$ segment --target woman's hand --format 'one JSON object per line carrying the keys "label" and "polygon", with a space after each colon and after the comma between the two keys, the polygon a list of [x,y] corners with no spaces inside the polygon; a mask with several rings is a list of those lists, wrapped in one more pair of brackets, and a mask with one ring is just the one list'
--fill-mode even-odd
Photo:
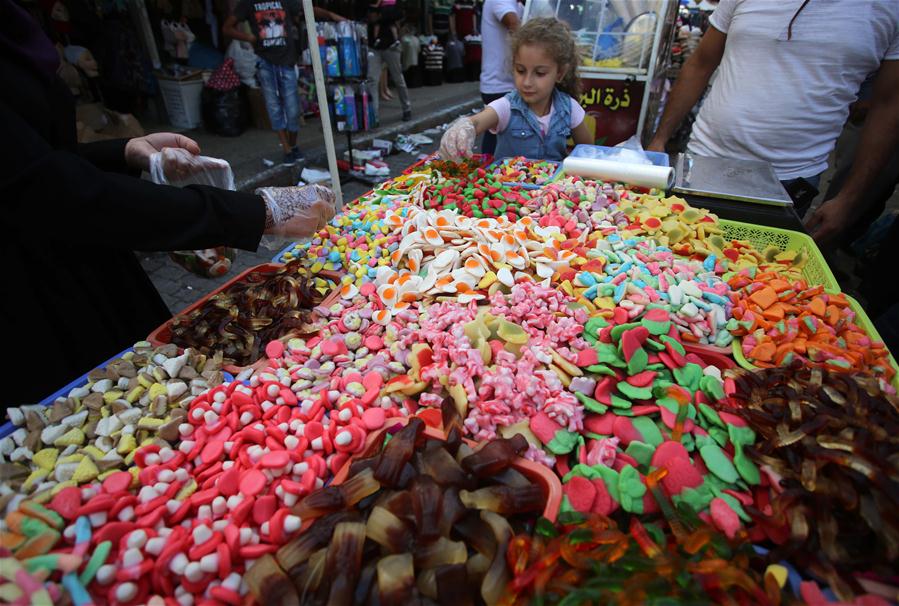
{"label": "woman's hand", "polygon": [[163,148],[179,148],[184,149],[193,155],[200,154],[200,146],[193,140],[185,136],[174,133],[155,133],[131,139],[127,143],[125,149],[125,159],[128,166],[142,170],[149,170],[150,155],[161,152]]}

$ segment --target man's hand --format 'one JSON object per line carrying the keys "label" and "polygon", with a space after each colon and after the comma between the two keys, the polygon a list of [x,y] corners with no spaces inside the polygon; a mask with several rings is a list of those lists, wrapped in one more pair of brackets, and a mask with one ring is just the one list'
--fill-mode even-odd
{"label": "man's hand", "polygon": [[131,139],[127,143],[125,149],[125,160],[130,167],[142,170],[149,170],[150,156],[154,153],[161,152],[163,148],[182,148],[194,155],[199,155],[200,147],[195,141],[185,136],[174,133],[154,133],[145,136]]}
{"label": "man's hand", "polygon": [[813,238],[820,244],[828,244],[850,225],[850,217],[852,213],[852,205],[845,197],[838,195],[820,206],[806,221],[806,227],[810,232]]}

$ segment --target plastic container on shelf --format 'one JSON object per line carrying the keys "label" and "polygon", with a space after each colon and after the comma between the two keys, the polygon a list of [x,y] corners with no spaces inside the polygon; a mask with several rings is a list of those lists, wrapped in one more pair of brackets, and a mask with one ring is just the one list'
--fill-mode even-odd
{"label": "plastic container on shelf", "polygon": [[[284,264],[274,263],[268,263],[249,268],[236,276],[217,289],[211,292],[186,308],[151,332],[147,339],[154,346],[164,345],[172,342],[172,328],[176,317],[186,315],[200,308],[215,296],[243,280],[249,275],[257,272],[266,273],[274,273],[283,268]],[[223,370],[236,375],[248,368],[259,369],[268,362],[264,356],[255,362],[247,366],[229,365],[223,366]],[[341,276],[336,272],[324,270],[316,274],[339,285]],[[330,292],[325,299],[332,294]]]}
{"label": "plastic container on shelf", "polygon": [[[843,294],[849,304],[850,309],[856,314],[855,324],[864,330],[870,339],[875,342],[883,342],[876,328],[860,304],[853,297]],[[732,354],[738,366],[751,371],[760,370],[761,368],[751,363],[744,355],[742,349],[742,338],[735,338],[732,345]],[[890,352],[889,360],[891,365],[896,373],[890,383],[899,392],[899,365],[897,365],[894,355]]]}
{"label": "plastic container on shelf", "polygon": [[[546,185],[557,180],[562,170],[562,162],[548,161],[556,166],[555,170],[551,176],[547,177],[546,181],[539,184],[516,181],[504,181],[511,185],[520,185],[523,189],[532,190],[540,189]],[[487,174],[493,173],[508,158],[498,158],[486,167]],[[534,162],[539,161],[525,158],[527,161]]]}
{"label": "plastic container on shelf", "polygon": [[795,251],[805,255],[806,261],[801,271],[804,280],[811,286],[822,286],[833,292],[840,292],[840,286],[813,239],[806,234],[794,231],[777,228],[745,223],[723,219],[719,219],[719,223],[722,228],[724,237],[729,240],[742,240],[749,241],[757,250],[762,251],[771,246],[781,251]]}
{"label": "plastic container on shelf", "polygon": [[[615,156],[619,154],[625,148],[602,146],[586,144],[578,144],[573,149],[569,156],[583,158],[590,158],[616,160]],[[668,153],[647,151],[641,152],[656,166],[666,167],[670,166]]]}
{"label": "plastic container on shelf", "polygon": [[[511,467],[541,487],[546,497],[546,504],[542,515],[551,521],[555,521],[558,515],[562,497],[562,487],[559,479],[553,471],[545,466],[523,458],[517,457]],[[335,475],[331,484],[338,485],[346,481],[351,466],[354,460],[373,456],[380,452],[387,434],[393,433],[408,423],[408,418],[390,418],[383,428],[368,435],[363,450],[352,457],[347,462]],[[423,433],[430,439],[443,441],[447,438],[442,431],[426,425]],[[474,448],[478,446],[476,442],[466,439],[467,443]]]}

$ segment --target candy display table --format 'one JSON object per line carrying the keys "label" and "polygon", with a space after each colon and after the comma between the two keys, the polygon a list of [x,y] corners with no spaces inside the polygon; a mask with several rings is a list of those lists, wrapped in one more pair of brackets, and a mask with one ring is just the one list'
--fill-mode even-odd
{"label": "candy display table", "polygon": [[379,604],[678,603],[784,604],[797,602],[886,604],[896,596],[899,429],[895,362],[855,300],[844,295],[810,237],[776,228],[802,229],[792,210],[721,202],[563,176],[537,187],[521,181],[549,179],[552,167],[517,160],[492,171],[487,157],[457,165],[430,158],[352,202],[311,240],[286,247],[273,262],[249,271],[41,405],[12,407],[0,441],[0,602],[15,604]]}

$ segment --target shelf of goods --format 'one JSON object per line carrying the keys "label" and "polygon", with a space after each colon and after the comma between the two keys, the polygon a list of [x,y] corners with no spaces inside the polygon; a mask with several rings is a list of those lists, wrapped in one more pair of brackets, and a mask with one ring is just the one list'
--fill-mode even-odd
{"label": "shelf of goods", "polygon": [[114,358],[37,405],[12,406],[0,438],[0,598],[5,603],[144,604],[579,603],[887,603],[896,596],[899,427],[895,362],[857,302],[842,293],[813,241],[803,234],[725,220],[663,192],[561,176],[533,189],[521,184],[553,175],[553,167],[518,158],[498,168],[481,156],[457,165],[432,157],[352,202],[311,240],[290,245],[271,263],[251,269]]}

